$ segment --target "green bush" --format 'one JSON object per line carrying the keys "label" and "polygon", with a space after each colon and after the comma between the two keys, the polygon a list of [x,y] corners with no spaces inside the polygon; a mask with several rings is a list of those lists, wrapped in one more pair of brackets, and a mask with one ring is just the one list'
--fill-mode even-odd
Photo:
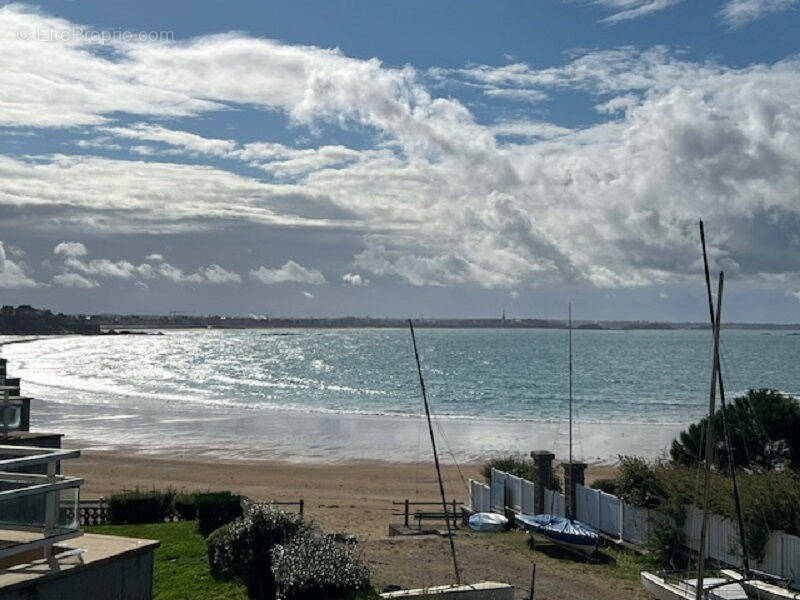
{"label": "green bush", "polygon": [[615,494],[616,488],[616,483],[614,479],[608,478],[599,478],[590,484],[591,489],[599,490],[608,494]]}
{"label": "green bush", "polygon": [[[504,472],[527,480],[533,482],[537,481],[537,470],[532,460],[528,459],[519,453],[505,456],[493,458],[485,462],[481,468],[481,473],[487,484],[491,484],[491,472],[493,468]],[[561,483],[554,471],[551,478],[550,489],[561,491]]]}
{"label": "green bush", "polygon": [[656,474],[655,468],[644,459],[639,457],[619,455],[619,465],[614,482],[615,488],[615,494],[626,503],[640,507],[652,508],[658,505],[660,500],[664,495],[663,487]]}
{"label": "green bush", "polygon": [[651,528],[648,535],[647,545],[651,558],[662,567],[672,570],[678,570],[687,566],[687,552],[685,548],[686,540],[684,528],[686,520],[686,505],[684,499],[677,497],[673,497],[662,503],[658,510],[653,512],[654,516],[651,522]]}
{"label": "green bush", "polygon": [[150,491],[142,491],[137,488],[133,490],[127,490],[111,495],[108,500],[108,518],[110,524],[136,524],[164,522],[171,513],[172,504],[176,494],[174,490],[159,491],[154,489]]}
{"label": "green bush", "polygon": [[174,509],[182,521],[183,520],[188,521],[196,519],[196,494],[192,493],[181,493],[176,496],[174,502]]}
{"label": "green bush", "polygon": [[370,576],[368,568],[349,551],[338,545],[331,538],[317,536],[307,531],[291,538],[287,543],[275,546],[272,551],[272,566],[279,599],[284,600],[316,600],[322,598],[333,600],[348,598],[360,591],[370,589]]}
{"label": "green bush", "polygon": [[218,528],[242,516],[241,497],[228,491],[214,492],[199,493],[195,495],[195,506],[198,532],[205,537]]}
{"label": "green bush", "polygon": [[[737,397],[726,406],[725,414],[728,420],[734,464],[741,467],[758,468],[769,470],[788,467],[800,471],[800,402],[793,397],[771,389],[751,389],[745,394]],[[694,466],[705,457],[704,434],[708,420],[705,416],[697,423],[692,424],[673,441],[670,451],[671,459],[685,466]],[[715,413],[714,424],[715,437],[717,441],[714,452],[716,467],[721,470],[728,467],[729,459],[724,442],[724,425],[721,408]]]}
{"label": "green bush", "polygon": [[211,574],[215,577],[225,579],[233,579],[245,585],[251,600],[274,600],[276,591],[272,568],[272,550],[274,546],[287,543],[293,536],[306,532],[307,526],[299,515],[266,507],[256,506],[244,516],[214,531],[208,539],[208,552]]}
{"label": "green bush", "polygon": [[[745,523],[745,533],[748,544],[748,556],[757,560],[763,558],[770,531],[782,530],[793,535],[800,535],[800,474],[790,470],[781,471],[738,472],[738,478],[742,510]],[[673,511],[674,505],[683,506],[690,504],[702,508],[703,496],[702,471],[670,463],[656,464],[652,469],[657,481],[661,496],[656,498],[656,510],[661,513]],[[712,472],[708,499],[709,511],[735,521],[736,517],[731,480],[726,472]],[[738,538],[734,543],[740,547]]]}

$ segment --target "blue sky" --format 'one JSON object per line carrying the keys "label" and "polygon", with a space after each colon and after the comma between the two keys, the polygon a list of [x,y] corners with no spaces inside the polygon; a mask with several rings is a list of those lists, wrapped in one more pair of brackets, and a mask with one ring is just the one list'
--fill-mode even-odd
{"label": "blue sky", "polygon": [[800,61],[797,42],[800,2],[793,0],[562,0],[496,3],[478,2],[81,2],[1,5],[0,11],[0,74],[6,84],[0,103],[0,290],[6,303],[26,302],[66,311],[169,312],[296,315],[481,315],[559,316],[570,299],[584,318],[705,319],[696,220],[706,218],[714,268],[727,270],[729,318],[744,321],[800,321]]}

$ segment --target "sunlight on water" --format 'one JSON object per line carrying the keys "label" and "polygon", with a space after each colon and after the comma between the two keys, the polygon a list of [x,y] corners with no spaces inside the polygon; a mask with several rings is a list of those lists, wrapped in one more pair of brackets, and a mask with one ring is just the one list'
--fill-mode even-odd
{"label": "sunlight on water", "polygon": [[[129,443],[188,447],[202,439],[219,444],[237,444],[248,429],[262,449],[274,450],[293,441],[291,419],[284,422],[268,416],[276,411],[300,414],[419,416],[420,398],[408,331],[403,330],[171,331],[162,336],[59,337],[3,347],[2,354],[9,359],[9,373],[23,378],[24,391],[44,401],[38,406],[39,418],[78,437],[101,439],[105,443]],[[420,330],[418,337],[427,386],[435,413],[453,423],[495,422],[492,433],[505,422],[507,435],[524,436],[532,423],[560,423],[566,418],[567,366],[566,332],[554,330]],[[712,343],[708,331],[574,331],[576,420],[610,437],[609,426],[662,425],[671,433],[705,413]],[[750,387],[772,387],[799,394],[800,375],[793,361],[800,353],[800,337],[784,332],[724,331],[723,356],[727,390],[732,394]],[[358,435],[365,444],[364,454],[370,456],[364,431],[329,421],[309,421],[311,427],[335,428],[327,448],[350,447]],[[464,432],[464,444],[485,450],[497,447]],[[309,434],[304,444],[319,444],[319,453],[325,452],[321,434]],[[375,436],[373,448],[386,444],[386,432]]]}

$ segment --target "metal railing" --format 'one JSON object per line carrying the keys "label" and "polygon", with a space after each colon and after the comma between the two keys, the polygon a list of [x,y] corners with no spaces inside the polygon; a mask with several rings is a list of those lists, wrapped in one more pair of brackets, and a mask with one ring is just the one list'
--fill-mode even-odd
{"label": "metal railing", "polygon": [[[70,477],[57,474],[60,461],[80,457],[80,451],[35,447],[0,445],[0,492],[0,558],[27,551],[42,548],[45,556],[51,555],[53,543],[80,536],[79,509],[80,486],[83,482],[82,478]],[[22,471],[43,467],[46,472],[42,474]]]}

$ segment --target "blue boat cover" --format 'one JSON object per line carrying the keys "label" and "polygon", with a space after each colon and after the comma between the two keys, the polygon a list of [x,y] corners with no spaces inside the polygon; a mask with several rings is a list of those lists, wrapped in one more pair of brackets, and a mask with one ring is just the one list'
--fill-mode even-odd
{"label": "blue boat cover", "polygon": [[551,514],[529,515],[516,514],[515,518],[517,522],[522,524],[525,528],[541,534],[553,540],[580,546],[596,546],[598,542],[598,533],[596,529],[582,522]]}

